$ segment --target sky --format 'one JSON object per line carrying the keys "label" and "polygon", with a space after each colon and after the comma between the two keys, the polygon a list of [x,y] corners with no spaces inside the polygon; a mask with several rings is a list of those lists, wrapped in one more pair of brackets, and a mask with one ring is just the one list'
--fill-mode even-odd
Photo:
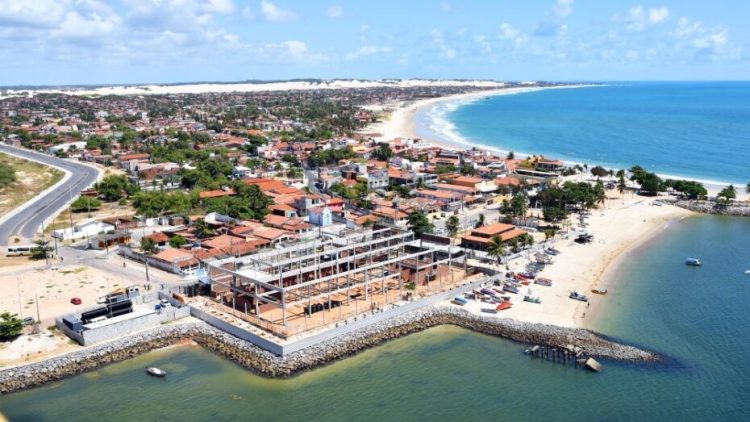
{"label": "sky", "polygon": [[261,0],[0,0],[0,86],[37,85],[172,83],[176,82],[354,78],[359,79],[407,78],[578,81],[641,80],[746,80],[750,75],[750,0],[522,0],[423,0],[375,1]]}

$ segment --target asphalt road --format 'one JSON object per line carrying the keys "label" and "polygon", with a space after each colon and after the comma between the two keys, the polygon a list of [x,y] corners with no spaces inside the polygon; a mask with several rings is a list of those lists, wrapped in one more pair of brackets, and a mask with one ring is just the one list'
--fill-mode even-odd
{"label": "asphalt road", "polygon": [[97,169],[86,165],[31,151],[12,147],[5,145],[0,145],[0,152],[9,153],[24,158],[31,158],[46,164],[69,171],[71,176],[68,180],[53,190],[30,200],[26,208],[0,224],[0,245],[8,245],[9,237],[15,235],[31,240],[40,229],[43,221],[51,217],[59,210],[65,207],[70,200],[75,197],[83,190],[91,186],[96,181],[99,174]]}

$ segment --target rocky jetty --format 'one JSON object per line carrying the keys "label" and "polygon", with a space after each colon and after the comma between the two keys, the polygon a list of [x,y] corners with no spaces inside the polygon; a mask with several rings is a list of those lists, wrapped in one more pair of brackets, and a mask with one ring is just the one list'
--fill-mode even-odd
{"label": "rocky jetty", "polygon": [[181,341],[190,340],[261,375],[275,377],[284,377],[340,359],[389,340],[440,325],[453,325],[490,335],[497,336],[523,343],[555,347],[574,345],[581,348],[588,356],[634,362],[659,361],[657,354],[609,340],[589,330],[559,327],[550,325],[526,323],[510,319],[475,315],[454,307],[429,307],[368,326],[362,329],[284,356],[277,356],[250,343],[201,322],[195,323],[162,326],[120,339],[42,361],[0,371],[0,395],[32,387],[133,357],[146,352],[172,345]]}
{"label": "rocky jetty", "polygon": [[682,208],[695,212],[709,214],[733,216],[750,217],[750,203],[736,202],[724,205],[714,201],[684,200],[667,200],[664,202],[668,202]]}

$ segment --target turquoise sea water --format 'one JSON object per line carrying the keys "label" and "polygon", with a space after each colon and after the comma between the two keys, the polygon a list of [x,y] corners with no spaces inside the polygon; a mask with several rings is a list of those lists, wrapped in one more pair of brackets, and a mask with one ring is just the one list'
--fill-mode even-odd
{"label": "turquoise sea water", "polygon": [[664,175],[675,175],[703,180],[747,184],[750,180],[750,82],[724,82],[717,83],[622,83],[590,88],[556,89],[512,95],[497,96],[470,102],[445,102],[417,113],[417,133],[423,137],[460,143],[471,146],[486,146],[530,154],[541,154],[575,162],[595,163],[615,168],[628,168],[635,163]]}
{"label": "turquoise sea water", "polygon": [[[743,274],[750,266],[750,219],[697,216],[674,223],[651,241],[630,253],[609,280],[610,295],[596,298],[606,310],[594,325],[603,332],[657,350],[669,357],[666,364],[638,366],[606,362],[604,372],[597,374],[531,359],[521,353],[525,346],[451,327],[441,327],[399,339],[331,365],[285,380],[269,380],[252,374],[198,347],[179,347],[155,352],[41,388],[0,397],[0,410],[13,421],[108,420],[264,420],[401,421],[510,420],[687,420],[750,420],[750,394],[746,393],[750,376],[750,363],[744,351],[750,340],[750,276]],[[166,379],[151,378],[143,372],[146,366],[160,366],[170,373]],[[682,263],[687,256],[701,257],[705,266],[698,268],[687,267]]]}

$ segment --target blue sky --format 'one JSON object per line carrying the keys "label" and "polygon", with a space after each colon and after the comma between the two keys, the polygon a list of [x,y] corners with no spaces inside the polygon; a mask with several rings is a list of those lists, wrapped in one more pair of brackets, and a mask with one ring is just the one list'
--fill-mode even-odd
{"label": "blue sky", "polygon": [[686,80],[747,79],[750,72],[750,0],[685,1],[585,0],[474,1],[470,0],[399,1],[231,0],[0,0],[0,85],[39,84],[92,84],[310,78],[475,78],[505,80]]}

